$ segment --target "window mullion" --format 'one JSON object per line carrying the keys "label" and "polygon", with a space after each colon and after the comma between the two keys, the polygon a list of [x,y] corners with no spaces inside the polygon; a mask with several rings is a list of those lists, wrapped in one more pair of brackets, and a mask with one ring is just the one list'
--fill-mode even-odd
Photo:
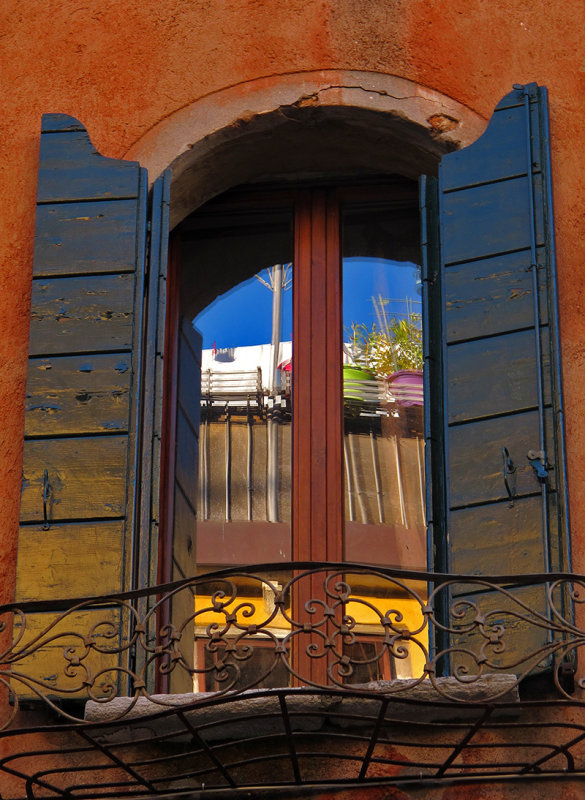
{"label": "window mullion", "polygon": [[[315,190],[302,195],[297,209],[295,223],[295,240],[293,417],[293,559],[317,562],[341,560],[342,550],[341,391],[341,329],[339,239],[339,216],[334,196],[324,190]],[[293,643],[293,659],[299,674],[308,676],[317,685],[327,684],[327,660],[324,639],[328,631],[320,626],[317,633],[295,636]],[[321,576],[311,581],[302,581],[293,592],[293,616],[299,623],[307,621],[307,611],[313,599],[325,600]]]}
{"label": "window mullion", "polygon": [[295,560],[338,561],[342,556],[342,542],[341,397],[341,299],[339,253],[339,213],[335,196],[323,190],[315,190],[301,199],[296,216],[294,322],[294,367],[293,530],[293,552]]}

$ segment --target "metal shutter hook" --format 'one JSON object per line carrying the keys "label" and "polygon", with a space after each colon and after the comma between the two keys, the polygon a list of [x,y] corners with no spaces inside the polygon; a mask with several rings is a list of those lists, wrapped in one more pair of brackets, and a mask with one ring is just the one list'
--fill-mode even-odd
{"label": "metal shutter hook", "polygon": [[502,447],[503,469],[503,477],[504,483],[508,496],[510,502],[510,506],[514,506],[515,486],[511,486],[509,478],[515,474],[516,468],[507,448],[506,446]]}
{"label": "metal shutter hook", "polygon": [[43,530],[50,530],[50,524],[48,518],[48,512],[47,507],[49,499],[52,493],[52,488],[49,482],[48,471],[45,467],[43,478],[43,489],[42,493],[43,503],[43,518],[44,522],[43,526]]}

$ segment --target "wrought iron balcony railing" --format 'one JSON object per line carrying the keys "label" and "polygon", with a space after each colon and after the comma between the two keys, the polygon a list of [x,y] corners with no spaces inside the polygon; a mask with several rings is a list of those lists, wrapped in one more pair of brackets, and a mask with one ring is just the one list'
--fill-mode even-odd
{"label": "wrought iron balcony railing", "polygon": [[[571,677],[576,652],[585,642],[585,632],[575,623],[574,612],[585,596],[585,577],[562,574],[495,578],[453,576],[343,564],[295,564],[224,570],[137,592],[67,601],[49,601],[0,607],[4,646],[1,680],[8,696],[0,743],[7,744],[0,759],[0,793],[3,775],[22,781],[30,798],[49,790],[55,796],[114,797],[127,791],[156,796],[190,788],[222,791],[227,787],[345,784],[381,781],[399,783],[584,774],[585,717],[581,719],[582,702],[572,694]],[[524,699],[526,682],[540,682],[539,698]],[[341,781],[333,765],[341,760],[346,764]]]}

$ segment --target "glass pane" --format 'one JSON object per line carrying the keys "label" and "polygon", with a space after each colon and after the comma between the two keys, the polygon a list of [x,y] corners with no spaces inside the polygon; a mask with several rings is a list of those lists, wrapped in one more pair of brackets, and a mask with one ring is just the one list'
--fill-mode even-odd
{"label": "glass pane", "polygon": [[[346,561],[426,569],[425,489],[424,484],[422,313],[420,269],[418,265],[420,250],[418,211],[414,207],[403,208],[389,205],[347,207],[343,215],[343,372],[345,497],[344,557]],[[364,590],[371,603],[384,614],[389,601],[400,609],[400,598],[383,597],[375,582]],[[368,632],[368,620],[355,619],[363,635]],[[379,671],[381,662],[375,658],[373,663]],[[406,666],[400,663],[397,675]]]}
{"label": "glass pane", "polygon": [[290,557],[291,478],[291,402],[290,382],[292,358],[292,230],[289,212],[265,214],[240,214],[203,218],[183,234],[182,311],[202,337],[201,378],[201,410],[199,440],[199,478],[196,554],[198,568],[282,560]]}
{"label": "glass pane", "polygon": [[[182,226],[181,317],[190,321],[202,341],[198,484],[192,575],[227,566],[291,560],[291,471],[292,267],[292,215],[287,212],[196,214]],[[195,689],[218,689],[235,680],[238,687],[287,685],[288,673],[272,669],[275,657],[265,633],[242,640],[239,625],[223,625],[222,647],[235,648],[233,663],[224,671],[213,666],[219,655],[209,650],[209,623],[217,620],[205,610],[213,606],[211,588],[201,587],[195,598]],[[243,577],[233,579],[234,609],[243,604],[260,626],[270,616],[265,599],[254,583]],[[272,636],[282,636],[277,618],[266,626]],[[287,573],[279,573],[278,581],[286,580]],[[266,575],[274,584],[277,576]],[[179,397],[183,377],[179,375]]]}

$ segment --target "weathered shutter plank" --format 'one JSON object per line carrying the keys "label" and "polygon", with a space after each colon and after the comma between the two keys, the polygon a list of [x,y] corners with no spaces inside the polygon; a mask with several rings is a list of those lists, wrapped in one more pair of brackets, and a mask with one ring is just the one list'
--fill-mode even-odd
{"label": "weathered shutter plank", "polygon": [[43,492],[44,471],[47,470],[50,490],[47,506],[48,520],[63,521],[125,516],[126,479],[127,475],[127,436],[108,435],[96,437],[45,438],[25,441],[21,505],[21,522],[43,521],[43,504],[41,500]]}
{"label": "weathered shutter plank", "polygon": [[135,266],[136,252],[136,205],[134,200],[124,200],[53,203],[39,206],[37,210],[37,234],[35,242],[35,275],[42,276],[69,273],[76,274],[133,271]]}
{"label": "weathered shutter plank", "polygon": [[[451,555],[451,568],[454,573],[465,574],[499,574],[512,569],[518,573],[527,573],[531,571],[534,560],[534,543],[538,541],[541,535],[542,519],[542,505],[539,493],[528,497],[517,499],[511,507],[506,503],[497,503],[492,506],[488,516],[485,512],[485,507],[481,505],[458,509],[451,512],[450,525],[450,535],[454,541],[460,541],[473,530],[474,547],[456,548]],[[494,548],[494,541],[499,541],[500,545]]]}
{"label": "weathered shutter plank", "polygon": [[43,130],[41,139],[37,203],[60,202],[75,202],[81,200],[112,199],[124,199],[137,198],[139,191],[140,171],[136,163],[133,169],[120,168],[121,164],[129,165],[131,163],[102,157],[93,147],[85,130],[50,132]]}
{"label": "weathered shutter plank", "polygon": [[165,362],[167,299],[166,295],[171,173],[168,169],[153,184],[151,199],[151,233],[148,257],[148,276],[146,322],[142,347],[144,363],[144,388],[142,398],[141,444],[139,453],[141,481],[138,535],[134,543],[135,586],[140,588],[157,582],[159,575],[158,555],[159,551],[159,509],[163,397],[164,392],[163,379]]}
{"label": "weathered shutter plank", "polygon": [[63,357],[58,356],[30,358],[25,409],[25,436],[32,437],[81,434],[127,432],[129,420],[129,394],[131,379],[131,361],[130,354],[113,353]]}
{"label": "weathered shutter plank", "polygon": [[29,355],[68,354],[79,352],[131,351],[133,341],[133,313],[135,282],[135,274],[108,275],[34,279],[32,292],[31,325],[29,348]]}
{"label": "weathered shutter plank", "polygon": [[[509,331],[508,316],[512,315],[519,329],[529,328],[533,325],[534,313],[532,298],[532,276],[526,269],[526,255],[522,251],[450,267],[444,277],[446,320],[446,335],[450,342],[478,337],[486,337]],[[541,321],[543,325],[547,323],[546,290],[546,280],[542,277],[539,281],[541,288]],[[539,258],[540,270],[544,269],[541,252]]]}
{"label": "weathered shutter plank", "polygon": [[[449,192],[443,187],[442,204],[442,224],[445,264],[452,264],[530,247],[530,231],[529,222],[531,210],[528,200],[529,181],[526,176],[479,186],[465,186],[453,188],[449,185]],[[537,243],[542,244],[542,223],[537,228]],[[462,226],[459,222],[465,216],[466,224]],[[539,186],[538,193],[541,202],[542,191]]]}
{"label": "weathered shutter plank", "polygon": [[[30,526],[19,540],[18,583],[20,601],[39,600],[60,600],[63,596],[63,580],[66,575],[69,582],[68,590],[72,597],[99,595],[117,592],[125,580],[124,563],[120,556],[124,548],[124,520],[94,522],[53,524],[48,532],[37,526]],[[42,619],[45,614],[37,614],[33,619]]]}
{"label": "weathered shutter plank", "polygon": [[[450,512],[458,508],[485,503],[504,502],[508,504],[510,500],[503,477],[502,447],[506,447],[509,453],[516,457],[514,474],[508,479],[515,498],[531,494],[540,494],[540,486],[525,455],[534,447],[534,435],[538,428],[538,413],[533,411],[504,417],[498,417],[453,427],[449,435],[448,470],[450,490]],[[473,547],[474,534],[471,530],[467,538],[459,541],[451,539],[452,553],[460,547]],[[542,537],[540,536],[531,572],[543,571],[544,565],[538,561]],[[549,477],[549,489],[554,491],[555,481],[552,471]],[[502,531],[502,535],[511,535],[513,529],[506,526]],[[486,515],[492,515],[492,507],[483,509]],[[549,426],[553,423],[549,412],[548,418]],[[518,454],[524,454],[524,460],[518,459]],[[510,514],[510,526],[514,518]]]}
{"label": "weathered shutter plank", "polygon": [[[453,343],[448,352],[447,379],[449,394],[448,421],[451,425],[469,420],[510,413],[519,413],[537,406],[537,380],[535,364],[534,330],[510,332],[506,335],[477,339],[461,343]],[[549,375],[548,347],[543,352],[542,368]],[[550,405],[550,381],[545,386],[545,404]],[[544,330],[542,334],[543,345],[548,345],[547,334]]]}
{"label": "weathered shutter plank", "polygon": [[[527,139],[517,133],[525,128],[525,110],[522,95],[516,89],[501,100],[497,107],[497,114],[493,115],[489,125],[489,136],[483,135],[470,147],[451,153],[448,158],[451,186],[471,186],[525,175],[527,162]],[[540,121],[540,109],[533,105],[531,110],[532,126],[538,128]],[[536,91],[543,91],[532,85],[531,90],[536,97]]]}

